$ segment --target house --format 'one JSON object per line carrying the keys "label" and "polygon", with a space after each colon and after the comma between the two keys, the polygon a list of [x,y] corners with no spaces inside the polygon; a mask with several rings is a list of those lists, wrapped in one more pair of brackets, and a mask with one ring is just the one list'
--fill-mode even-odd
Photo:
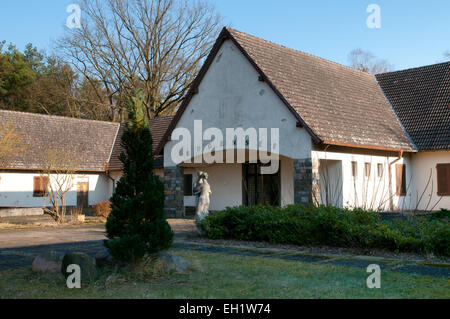
{"label": "house", "polygon": [[[229,28],[224,28],[175,116],[150,120],[150,127],[154,141],[155,171],[164,181],[166,190],[166,216],[182,217],[197,204],[192,187],[197,171],[207,172],[212,191],[210,210],[221,210],[228,206],[261,204],[286,205],[295,203],[332,205],[380,210],[436,210],[450,207],[450,62],[374,76],[354,69],[273,43]],[[0,111],[0,122],[13,118],[20,125],[32,149],[0,172],[0,207],[40,207],[43,199],[33,197],[33,183],[44,166],[40,160],[42,152],[58,145],[67,145],[86,158],[78,169],[77,183],[69,197],[68,205],[92,204],[109,198],[121,174],[120,151],[120,137],[125,125],[6,111]],[[89,189],[87,200],[82,198],[85,187]],[[275,170],[268,172],[276,161]]]}
{"label": "house", "polygon": [[[183,215],[186,203],[191,203],[190,175],[200,170],[208,173],[212,189],[211,210],[220,210],[228,206],[264,203],[283,205],[298,203],[326,204],[382,210],[430,210],[450,207],[450,62],[420,68],[384,74],[375,76],[301,52],[287,48],[229,28],[224,28],[194,83],[171,123],[158,150],[164,157],[164,172],[167,194],[166,205],[167,213],[176,216]],[[222,132],[229,128],[278,128],[280,168],[274,175],[261,174],[261,163],[221,163],[213,164],[192,160],[207,151],[208,140],[186,151],[184,162],[173,161],[173,151],[180,143],[172,133],[183,128],[195,133],[195,122],[200,120],[203,129],[215,128]],[[253,147],[247,143],[244,148],[249,152]],[[223,152],[228,147],[222,142]]]}
{"label": "house", "polygon": [[[52,160],[51,153],[60,154],[65,159],[69,159],[70,170],[75,172],[69,183],[73,184],[66,196],[66,206],[91,206],[99,202],[109,199],[113,193],[115,184],[120,177],[121,164],[118,157],[122,149],[120,145],[120,137],[124,128],[123,124],[46,115],[0,110],[0,126],[10,123],[21,137],[25,150],[10,157],[5,167],[0,167],[0,216],[8,216],[20,214],[42,214],[42,210],[32,209],[51,205],[44,195],[49,182],[45,180]],[[158,132],[161,136],[166,129],[172,117],[151,120],[152,132],[156,146],[158,143]],[[162,170],[162,162],[160,157],[155,160],[156,170]]]}

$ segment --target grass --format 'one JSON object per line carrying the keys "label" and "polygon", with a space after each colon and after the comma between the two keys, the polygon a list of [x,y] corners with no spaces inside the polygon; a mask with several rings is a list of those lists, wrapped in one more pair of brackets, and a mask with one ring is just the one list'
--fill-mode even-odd
{"label": "grass", "polygon": [[437,278],[382,270],[382,289],[366,289],[366,279],[368,275],[365,269],[314,263],[308,263],[268,258],[200,252],[174,248],[172,252],[192,262],[193,270],[187,274],[176,274],[146,281],[134,278],[125,271],[120,271],[111,277],[112,269],[101,270],[98,280],[81,289],[66,289],[64,277],[59,274],[38,275],[31,272],[31,267],[20,268],[0,272],[0,298],[7,298],[450,298],[450,280],[443,278]]}

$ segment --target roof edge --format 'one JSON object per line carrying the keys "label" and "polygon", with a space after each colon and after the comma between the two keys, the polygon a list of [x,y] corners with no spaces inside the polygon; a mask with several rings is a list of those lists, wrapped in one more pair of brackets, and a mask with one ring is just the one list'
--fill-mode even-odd
{"label": "roof edge", "polygon": [[355,144],[339,142],[327,141],[323,141],[323,144],[328,145],[339,146],[357,148],[362,149],[379,150],[383,151],[402,152],[406,152],[417,153],[418,151],[419,150],[412,149],[396,148],[382,147],[373,145],[369,145]]}

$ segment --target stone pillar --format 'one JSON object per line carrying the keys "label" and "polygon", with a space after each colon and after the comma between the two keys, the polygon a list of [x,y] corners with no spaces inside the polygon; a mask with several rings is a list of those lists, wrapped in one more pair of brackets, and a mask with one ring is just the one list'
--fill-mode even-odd
{"label": "stone pillar", "polygon": [[309,158],[305,159],[293,159],[294,169],[294,203],[297,204],[311,205],[313,202],[313,198],[312,194],[313,188],[312,160]]}
{"label": "stone pillar", "polygon": [[319,171],[320,165],[320,159],[316,158],[312,160],[312,199],[313,205],[319,206],[321,203],[320,181],[320,175]]}
{"label": "stone pillar", "polygon": [[164,203],[166,217],[173,218],[177,218],[184,217],[185,213],[184,206],[184,187],[183,172],[183,168],[178,166],[174,167],[165,167],[164,170],[165,201],[165,205]]}

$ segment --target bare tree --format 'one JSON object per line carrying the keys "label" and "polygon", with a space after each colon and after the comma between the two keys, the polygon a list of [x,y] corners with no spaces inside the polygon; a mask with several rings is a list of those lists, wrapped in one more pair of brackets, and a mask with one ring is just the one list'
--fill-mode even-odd
{"label": "bare tree", "polygon": [[450,59],[450,50],[448,50],[444,52],[443,55],[446,59]]}
{"label": "bare tree", "polygon": [[78,157],[73,156],[72,152],[67,151],[63,149],[61,150],[52,149],[47,152],[46,157],[46,166],[40,177],[45,180],[44,195],[49,201],[51,207],[44,207],[44,212],[49,215],[58,223],[62,223],[65,221],[66,209],[66,194],[73,189],[76,171],[81,161]]}
{"label": "bare tree", "polygon": [[7,168],[10,160],[18,153],[23,151],[27,148],[22,138],[22,135],[18,132],[16,127],[11,120],[2,125],[0,122],[0,168]]}
{"label": "bare tree", "polygon": [[220,19],[212,6],[199,0],[91,0],[79,0],[82,15],[81,28],[69,30],[59,42],[59,46],[64,54],[97,92],[100,97],[105,92],[110,106],[119,117],[125,117],[123,102],[137,87],[145,91],[145,104],[149,118],[174,112],[199,70],[200,65],[208,53],[216,36]]}
{"label": "bare tree", "polygon": [[367,51],[363,51],[363,50],[359,48],[351,51],[348,57],[351,67],[368,73],[375,74],[383,73],[388,72],[393,70],[393,66],[388,63],[387,60],[379,59],[377,60],[375,56],[371,52]]}

